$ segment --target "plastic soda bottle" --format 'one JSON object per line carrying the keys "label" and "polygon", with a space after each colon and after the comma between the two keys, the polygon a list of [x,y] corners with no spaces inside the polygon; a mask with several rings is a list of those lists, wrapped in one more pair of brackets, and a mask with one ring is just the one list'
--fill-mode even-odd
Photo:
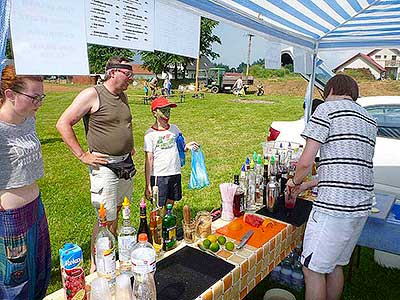
{"label": "plastic soda bottle", "polygon": [[178,137],[176,139],[177,146],[179,154],[181,166],[182,168],[185,164],[186,158],[185,150],[184,152],[185,146],[185,141],[183,136],[182,133],[179,133]]}
{"label": "plastic soda bottle", "polygon": [[147,240],[147,236],[145,233],[141,233],[138,238],[138,242],[133,248],[131,256],[132,268],[134,276],[134,282],[132,294],[132,300],[156,300],[156,288],[155,284],[154,275],[156,268],[156,253],[153,247]]}

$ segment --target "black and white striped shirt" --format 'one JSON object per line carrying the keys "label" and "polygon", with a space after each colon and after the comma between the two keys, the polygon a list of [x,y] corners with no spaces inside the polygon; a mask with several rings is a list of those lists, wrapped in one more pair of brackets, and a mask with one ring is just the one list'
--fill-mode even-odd
{"label": "black and white striped shirt", "polygon": [[302,134],[305,139],[312,139],[322,144],[320,150],[320,165],[318,169],[318,196],[314,203],[314,208],[318,210],[335,216],[350,217],[366,216],[370,213],[374,191],[373,160],[377,129],[376,122],[363,107],[351,100],[329,100],[318,106]]}

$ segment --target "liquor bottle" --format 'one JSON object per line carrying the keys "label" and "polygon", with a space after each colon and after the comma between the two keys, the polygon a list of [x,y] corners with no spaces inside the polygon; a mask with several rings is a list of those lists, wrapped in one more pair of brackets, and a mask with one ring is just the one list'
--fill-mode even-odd
{"label": "liquor bottle", "polygon": [[116,241],[114,235],[110,231],[107,226],[106,214],[106,210],[101,202],[99,212],[99,230],[96,237],[94,250],[95,252],[95,257],[96,265],[98,276],[104,278],[108,281],[111,291],[113,292],[115,287],[116,269],[116,255],[115,251],[116,245]]}
{"label": "liquor bottle", "polygon": [[131,253],[132,249],[136,242],[136,229],[131,225],[130,218],[130,205],[129,201],[127,197],[125,197],[122,206],[122,211],[123,221],[122,226],[119,231],[118,240],[118,249],[119,253],[120,269],[121,273],[127,273],[129,276],[132,272],[131,257]]}
{"label": "liquor bottle", "polygon": [[239,186],[240,186],[244,193],[244,208],[245,210],[247,209],[247,205],[248,187],[248,182],[246,176],[246,171],[245,166],[243,163],[241,170],[239,181]]}
{"label": "liquor bottle", "polygon": [[163,250],[166,251],[170,250],[176,247],[177,243],[176,242],[176,216],[172,214],[172,204],[167,204],[167,209],[166,214],[163,219],[162,222],[162,228],[163,246]]}
{"label": "liquor bottle", "polygon": [[269,178],[268,173],[269,175],[268,161],[267,157],[264,157],[264,165],[263,182],[263,205],[267,205],[267,199],[268,181]]}
{"label": "liquor bottle", "polygon": [[244,192],[239,183],[239,177],[238,175],[234,175],[234,184],[238,185],[235,193],[233,203],[233,213],[235,217],[239,217],[244,214]]}
{"label": "liquor bottle", "polygon": [[257,157],[257,161],[255,169],[256,171],[256,183],[255,202],[256,206],[262,206],[263,202],[263,179],[262,160],[260,153]]}
{"label": "liquor bottle", "polygon": [[162,246],[162,227],[161,206],[160,208],[158,204],[159,202],[159,191],[158,186],[153,186],[152,197],[153,202],[152,200],[153,205],[152,210],[150,214],[150,223],[149,225],[152,238],[153,242],[153,246],[156,251],[156,253],[160,253]]}
{"label": "liquor bottle", "polygon": [[148,237],[148,241],[151,243],[152,243],[152,239],[151,235],[147,221],[146,210],[146,203],[144,199],[142,198],[140,205],[140,221],[139,228],[137,234],[138,237],[141,233],[146,233]]}
{"label": "liquor bottle", "polygon": [[256,186],[256,174],[254,168],[254,162],[252,159],[250,162],[250,169],[248,174],[249,178],[249,184],[248,188],[249,192],[247,206],[247,210],[254,211],[258,208],[255,206]]}

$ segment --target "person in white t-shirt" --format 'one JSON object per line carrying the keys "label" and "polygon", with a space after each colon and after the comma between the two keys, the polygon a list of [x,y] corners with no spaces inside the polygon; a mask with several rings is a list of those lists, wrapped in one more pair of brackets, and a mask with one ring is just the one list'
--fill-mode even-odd
{"label": "person in white t-shirt", "polygon": [[[169,124],[170,113],[170,109],[176,107],[176,104],[169,102],[165,97],[159,97],[152,101],[151,107],[155,122],[146,132],[144,138],[145,164],[145,175],[146,183],[145,196],[149,199],[152,195],[152,186],[157,185],[159,189],[159,205],[164,206],[175,201],[179,201],[182,197],[181,178],[181,167],[179,154],[176,139],[181,132],[177,126],[173,124]],[[185,145],[185,151],[192,149],[196,150],[200,145],[193,141]]]}

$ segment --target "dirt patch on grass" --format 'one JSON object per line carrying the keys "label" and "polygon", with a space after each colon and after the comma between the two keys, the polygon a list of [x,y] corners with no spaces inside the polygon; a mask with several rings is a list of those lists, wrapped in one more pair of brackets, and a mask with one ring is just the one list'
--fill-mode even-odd
{"label": "dirt patch on grass", "polygon": [[275,102],[268,100],[261,100],[245,99],[247,100],[241,99],[235,99],[233,100],[228,100],[231,102],[240,103],[244,103],[249,104],[247,103],[254,104],[272,104]]}

